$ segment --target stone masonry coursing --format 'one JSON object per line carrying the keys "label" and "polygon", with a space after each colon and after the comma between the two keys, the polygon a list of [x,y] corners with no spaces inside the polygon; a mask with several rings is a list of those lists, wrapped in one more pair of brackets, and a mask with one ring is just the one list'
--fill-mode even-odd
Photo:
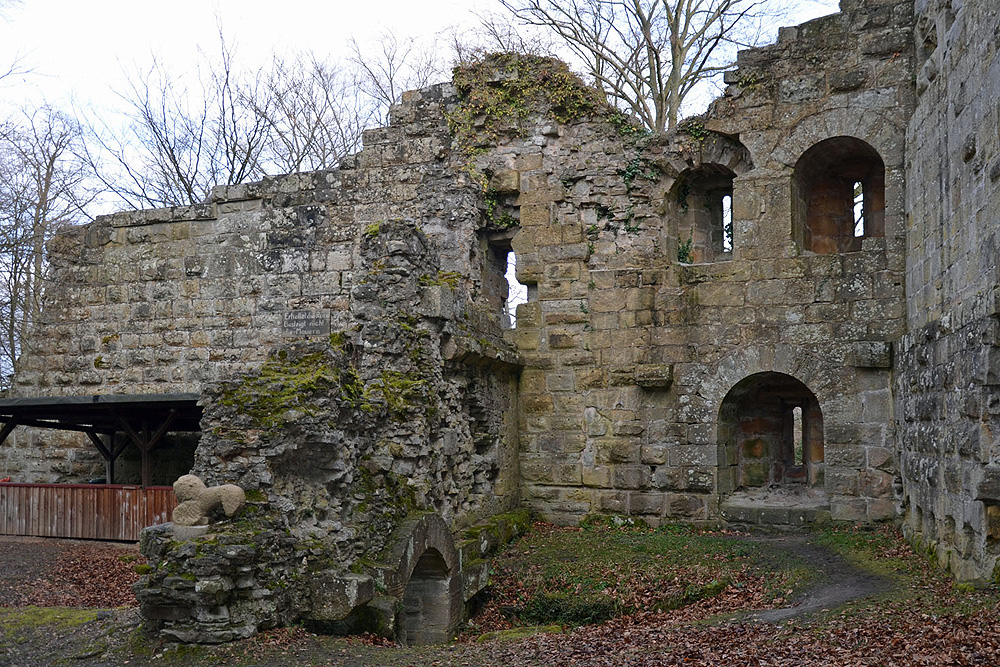
{"label": "stone masonry coursing", "polygon": [[[522,423],[521,470],[527,502],[548,519],[572,522],[592,511],[637,514],[649,521],[715,519],[793,523],[825,517],[843,520],[882,520],[897,514],[890,361],[891,344],[904,331],[904,153],[906,120],[913,105],[911,18],[908,2],[849,4],[845,12],[784,31],[775,46],[742,53],[727,92],[705,117],[688,122],[672,137],[632,140],[616,137],[606,126],[584,123],[537,129],[535,141],[505,144],[478,160],[482,169],[513,170],[520,228],[512,243],[518,259],[518,277],[537,297],[520,309],[513,338],[527,363],[521,379]],[[814,146],[845,136],[861,141],[885,163],[877,231],[849,252],[816,252],[805,248],[806,216],[796,196],[798,162]],[[785,484],[773,462],[760,465],[753,476],[742,458],[775,459],[773,440],[784,438],[778,407],[754,423],[737,415],[764,390],[787,391],[786,376],[803,384],[805,393],[787,397],[787,406],[815,397],[823,424],[814,440],[808,483]],[[724,174],[731,178],[733,249],[710,248],[692,209],[707,202],[687,202],[700,177]],[[808,511],[780,496],[773,504],[765,493],[773,486],[801,489]],[[691,264],[678,263],[678,244],[704,246]]]}
{"label": "stone masonry coursing", "polygon": [[[724,93],[706,114],[661,137],[643,134],[551,60],[502,55],[456,71],[454,82],[406,94],[389,127],[366,133],[364,150],[335,171],[287,176],[217,190],[203,206],[113,215],[58,236],[50,249],[56,284],[16,377],[19,396],[202,391],[206,413],[193,469],[212,483],[236,482],[253,492],[299,545],[318,538],[328,571],[345,575],[391,547],[390,533],[413,511],[431,511],[454,530],[522,502],[544,518],[570,524],[592,513],[627,513],[647,520],[795,524],[824,520],[877,521],[906,516],[906,526],[962,578],[989,578],[1000,550],[1000,465],[997,454],[998,300],[997,237],[998,124],[997,15],[987,2],[912,2],[901,0],[844,0],[840,13],[781,31],[777,44],[741,53]],[[516,328],[503,333],[506,257],[512,249],[530,300],[517,308]],[[44,477],[22,435],[5,454],[26,472]]]}
{"label": "stone masonry coursing", "polygon": [[[66,289],[48,292],[43,324],[25,356],[17,390],[30,395],[200,392],[204,413],[192,470],[210,484],[237,483],[258,500],[249,516],[223,523],[211,536],[181,545],[166,531],[151,531],[143,544],[155,564],[137,593],[151,628],[180,641],[224,641],[299,618],[341,629],[372,629],[426,639],[397,609],[446,580],[454,604],[438,605],[437,635],[448,634],[461,619],[461,603],[486,584],[479,561],[497,540],[455,541],[437,529],[398,534],[412,517],[431,517],[457,532],[518,506],[516,447],[518,356],[502,338],[502,310],[490,307],[506,298],[506,283],[494,279],[495,259],[483,238],[493,230],[477,183],[452,163],[441,105],[447,86],[409,95],[412,122],[368,133],[366,151],[335,172],[293,176],[217,191],[214,201],[202,207],[120,214],[65,233],[50,246],[54,272]],[[436,536],[420,542],[428,552],[411,553],[416,534]],[[347,618],[354,606],[367,606],[362,618]]]}
{"label": "stone masonry coursing", "polygon": [[917,105],[907,129],[907,331],[900,341],[896,365],[895,400],[906,529],[924,542],[943,565],[963,579],[995,578],[1000,545],[1000,259],[1000,92],[1000,14],[993,3],[917,0],[915,20]]}

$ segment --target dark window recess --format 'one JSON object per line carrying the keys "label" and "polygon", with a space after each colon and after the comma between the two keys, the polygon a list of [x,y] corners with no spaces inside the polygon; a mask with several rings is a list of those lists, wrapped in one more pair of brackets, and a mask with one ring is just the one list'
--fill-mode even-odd
{"label": "dark window recess", "polygon": [[822,254],[861,251],[863,239],[884,236],[885,190],[885,165],[877,151],[864,141],[851,137],[835,137],[821,142],[808,149],[796,163],[793,180],[793,230],[796,242],[802,250]]}
{"label": "dark window recess", "polygon": [[799,380],[781,373],[767,372],[749,376],[732,388],[724,400],[719,415],[719,456],[727,465],[720,467],[720,492],[725,493],[753,488],[768,488],[773,486],[800,485],[822,489],[824,452],[823,419],[820,406],[814,394]]}
{"label": "dark window recess", "polygon": [[734,173],[723,165],[707,164],[685,174],[674,187],[674,198],[677,212],[679,239],[678,260],[685,263],[701,263],[729,259],[733,248],[733,231],[732,202]]}

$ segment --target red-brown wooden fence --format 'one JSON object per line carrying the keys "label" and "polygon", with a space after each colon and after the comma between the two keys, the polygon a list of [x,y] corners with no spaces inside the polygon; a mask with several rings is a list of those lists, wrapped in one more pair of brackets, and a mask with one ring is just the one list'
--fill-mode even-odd
{"label": "red-brown wooden fence", "polygon": [[172,487],[147,487],[120,485],[89,485],[0,483],[0,535],[17,535],[123,541],[137,541],[143,527],[167,522],[176,503]]}

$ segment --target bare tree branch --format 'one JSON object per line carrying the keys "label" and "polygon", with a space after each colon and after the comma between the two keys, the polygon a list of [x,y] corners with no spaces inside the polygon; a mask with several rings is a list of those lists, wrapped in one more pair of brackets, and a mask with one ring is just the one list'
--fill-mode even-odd
{"label": "bare tree branch", "polygon": [[44,104],[38,108],[23,111],[19,118],[0,124],[0,376],[5,387],[15,367],[27,329],[38,319],[46,270],[44,244],[57,227],[87,220],[85,210],[96,195],[90,184],[92,174],[87,165],[76,156],[82,142],[82,131],[77,121]]}
{"label": "bare tree branch", "polygon": [[269,128],[268,163],[278,172],[295,172],[335,168],[344,157],[360,149],[362,133],[370,124],[375,111],[363,103],[358,94],[359,84],[357,72],[340,68],[319,60],[313,55],[301,55],[291,60],[275,58],[264,82],[271,105],[258,107],[256,111],[267,120]]}
{"label": "bare tree branch", "polygon": [[737,47],[754,45],[761,38],[763,23],[782,15],[780,0],[498,0],[521,24],[549,29],[582,64],[591,78],[615,104],[633,114],[655,132],[675,128],[685,100],[695,88],[726,68]]}
{"label": "bare tree branch", "polygon": [[411,39],[401,40],[391,33],[384,33],[378,40],[378,49],[371,51],[364,50],[354,38],[350,42],[352,53],[350,60],[358,69],[360,75],[359,84],[361,93],[368,98],[376,122],[382,126],[388,123],[388,113],[391,106],[399,102],[403,92],[428,86],[443,75],[443,69],[434,44],[426,45]]}
{"label": "bare tree branch", "polygon": [[262,177],[270,138],[269,113],[275,101],[260,75],[250,76],[237,71],[233,51],[220,34],[218,57],[203,56],[195,88],[186,87],[156,58],[148,71],[131,73],[126,89],[118,93],[127,108],[122,126],[103,118],[88,118],[89,141],[83,154],[106,188],[127,206],[134,208],[197,204],[204,201],[214,185],[233,185]]}

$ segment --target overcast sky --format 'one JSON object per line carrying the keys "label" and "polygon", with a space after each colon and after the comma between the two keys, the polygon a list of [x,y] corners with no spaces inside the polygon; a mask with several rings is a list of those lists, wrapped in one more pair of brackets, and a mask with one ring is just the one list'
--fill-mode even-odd
{"label": "overcast sky", "polygon": [[[16,106],[43,98],[56,105],[66,105],[73,97],[78,105],[102,105],[112,99],[110,91],[122,88],[123,72],[147,68],[152,54],[158,54],[173,72],[193,65],[199,48],[217,49],[219,24],[230,42],[235,42],[241,61],[262,64],[274,53],[285,54],[301,49],[336,59],[345,57],[347,41],[353,36],[365,45],[387,30],[401,36],[427,37],[455,25],[475,25],[474,13],[498,8],[495,0],[380,0],[376,3],[353,0],[175,0],[0,0],[0,67],[19,57],[31,73],[0,82],[0,99]],[[800,13],[792,24],[832,11],[813,0],[793,0]]]}
{"label": "overcast sky", "polygon": [[354,35],[362,44],[388,29],[398,35],[428,36],[458,22],[470,24],[474,19],[471,10],[482,6],[483,0],[381,0],[377,3],[337,0],[167,0],[159,3],[146,0],[23,0],[13,5],[10,0],[0,0],[0,63],[7,63],[17,56],[32,72],[2,86],[0,95],[9,99],[39,91],[51,102],[62,105],[73,94],[83,103],[105,97],[110,89],[120,86],[123,71],[146,67],[153,53],[158,54],[173,69],[195,61],[199,48],[217,49],[220,23],[229,41],[235,42],[242,61],[264,63],[272,54],[308,50],[337,59],[344,57],[348,40]]}

